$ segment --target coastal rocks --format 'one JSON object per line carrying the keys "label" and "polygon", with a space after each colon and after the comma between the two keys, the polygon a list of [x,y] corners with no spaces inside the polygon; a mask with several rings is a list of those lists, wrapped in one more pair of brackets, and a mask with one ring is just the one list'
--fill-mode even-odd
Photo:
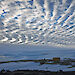
{"label": "coastal rocks", "polygon": [[60,57],[55,57],[54,56],[53,61],[60,61]]}
{"label": "coastal rocks", "polygon": [[0,72],[0,75],[75,75],[75,71],[71,71],[65,72],[61,70],[56,72],[47,71],[39,70],[14,70],[16,71],[11,71],[9,72],[5,71],[5,73]]}

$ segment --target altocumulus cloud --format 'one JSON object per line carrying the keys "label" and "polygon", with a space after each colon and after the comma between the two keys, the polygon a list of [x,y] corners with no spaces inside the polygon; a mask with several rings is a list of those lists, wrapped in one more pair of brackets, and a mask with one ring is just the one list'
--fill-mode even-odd
{"label": "altocumulus cloud", "polygon": [[4,43],[21,44],[26,44],[43,45],[41,44],[46,45],[50,45],[62,47],[74,47],[75,45],[75,0],[0,0],[0,43]]}

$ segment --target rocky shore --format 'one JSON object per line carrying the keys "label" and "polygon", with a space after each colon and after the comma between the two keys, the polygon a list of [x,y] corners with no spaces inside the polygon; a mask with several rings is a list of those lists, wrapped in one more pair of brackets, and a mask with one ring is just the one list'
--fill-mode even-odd
{"label": "rocky shore", "polygon": [[1,72],[0,70],[0,75],[75,75],[75,71],[69,71],[65,72],[61,70],[56,72],[46,71],[39,70],[41,71],[37,70],[18,70],[12,71],[6,70],[8,71],[3,70]]}

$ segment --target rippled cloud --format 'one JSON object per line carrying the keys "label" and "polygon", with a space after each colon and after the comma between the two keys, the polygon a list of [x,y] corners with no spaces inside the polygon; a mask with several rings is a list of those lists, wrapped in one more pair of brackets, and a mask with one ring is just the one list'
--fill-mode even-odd
{"label": "rippled cloud", "polygon": [[74,47],[75,45],[75,0],[0,0],[0,43],[5,43],[20,44],[43,45],[49,45],[63,47]]}

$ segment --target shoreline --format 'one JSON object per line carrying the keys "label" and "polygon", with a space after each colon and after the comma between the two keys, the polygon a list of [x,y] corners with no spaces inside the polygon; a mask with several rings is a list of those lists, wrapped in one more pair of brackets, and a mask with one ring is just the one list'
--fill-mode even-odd
{"label": "shoreline", "polygon": [[75,71],[64,71],[60,70],[56,72],[52,71],[48,71],[40,70],[16,70],[12,71],[6,70],[1,70],[0,73],[0,75],[72,75],[70,74],[75,75]]}

